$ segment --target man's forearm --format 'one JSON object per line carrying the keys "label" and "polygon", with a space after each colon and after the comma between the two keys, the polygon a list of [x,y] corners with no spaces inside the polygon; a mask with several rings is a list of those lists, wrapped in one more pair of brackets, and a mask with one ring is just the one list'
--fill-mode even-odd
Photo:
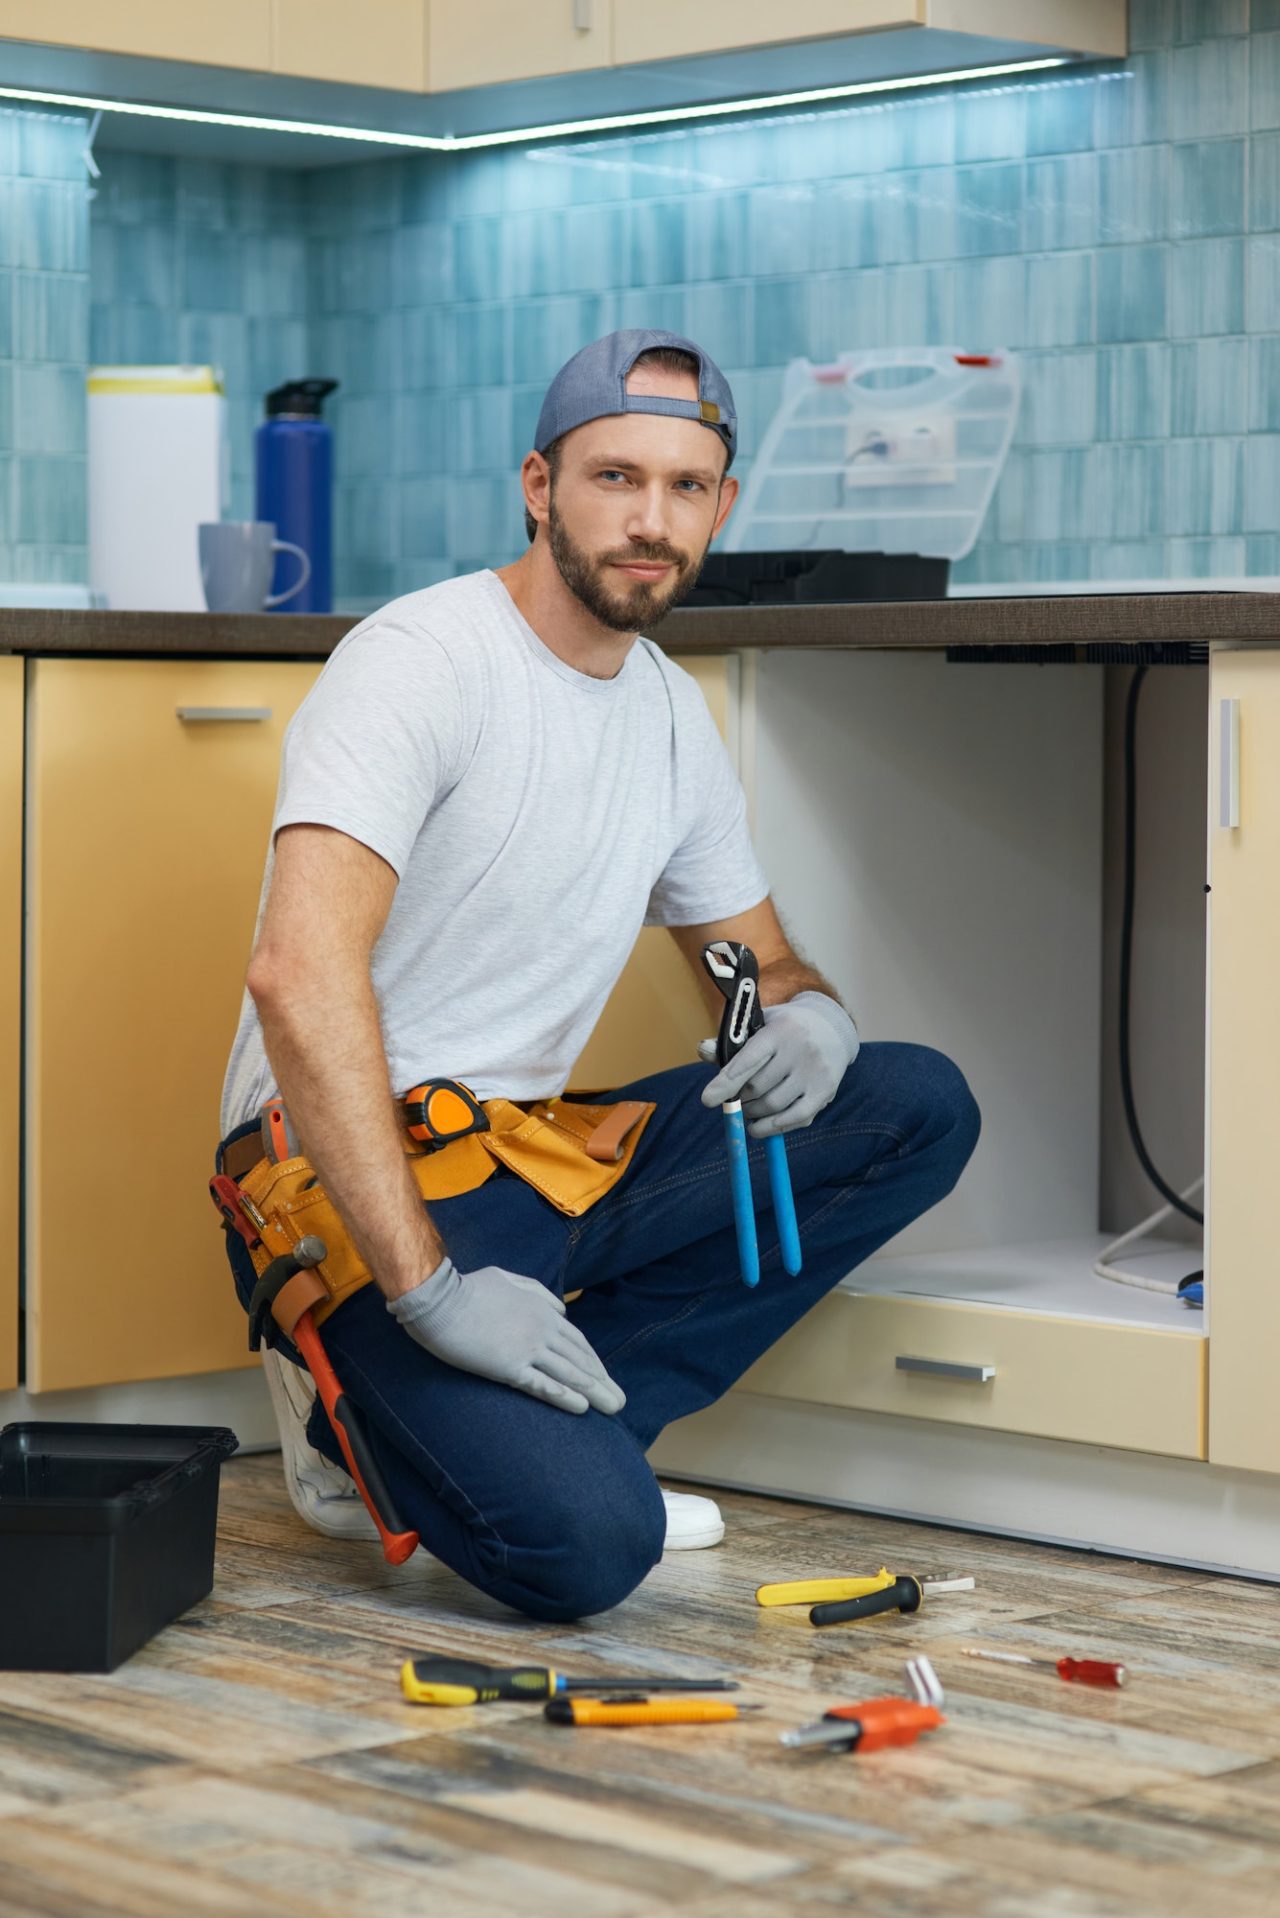
{"label": "man's forearm", "polygon": [[[793,955],[786,958],[773,961],[761,967],[759,975],[759,997],[761,1006],[774,1006],[784,1003],[803,991],[820,991],[843,1007],[843,1002],[832,986],[815,970]],[[852,1017],[848,1007],[843,1008]]]}
{"label": "man's forearm", "polygon": [[384,1047],[375,995],[368,979],[343,981],[294,974],[255,994],[268,1060],[301,1145],[383,1293],[392,1298],[411,1289],[439,1265],[446,1251],[429,1219],[409,1167],[387,1077]]}

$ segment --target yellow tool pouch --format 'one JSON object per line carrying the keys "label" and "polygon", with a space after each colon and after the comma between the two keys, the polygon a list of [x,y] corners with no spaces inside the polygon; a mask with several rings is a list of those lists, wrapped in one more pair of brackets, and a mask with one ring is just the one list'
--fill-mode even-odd
{"label": "yellow tool pouch", "polygon": [[[459,1196],[481,1187],[503,1164],[569,1217],[580,1217],[624,1177],[656,1103],[637,1101],[594,1104],[559,1097],[522,1106],[500,1098],[482,1102],[490,1127],[425,1152],[406,1134],[404,1143],[410,1169],[424,1202]],[[292,1248],[304,1235],[315,1234],[325,1242],[329,1255],[316,1269],[328,1292],[328,1302],[313,1310],[317,1325],[372,1276],[305,1155],[274,1162],[266,1155],[239,1178],[240,1189],[262,1217],[261,1242],[249,1252],[259,1277],[273,1257]]]}

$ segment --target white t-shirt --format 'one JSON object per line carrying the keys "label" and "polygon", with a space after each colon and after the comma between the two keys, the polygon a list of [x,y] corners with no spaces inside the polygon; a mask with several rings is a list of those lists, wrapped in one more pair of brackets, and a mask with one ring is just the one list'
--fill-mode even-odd
{"label": "white t-shirt", "polygon": [[[401,1092],[429,1075],[461,1078],[479,1098],[545,1099],[561,1092],[643,925],[695,924],[725,918],[759,903],[770,891],[747,830],[743,790],[696,681],[648,638],[638,637],[614,679],[596,679],[563,662],[532,631],[495,573],[485,569],[393,601],[342,638],[287,730],[257,923],[270,885],[276,830],[299,821],[337,827],[390,863],[400,880],[371,964],[393,1091]],[[220,1118],[223,1137],[277,1091],[253,1002],[246,990],[223,1089]]]}

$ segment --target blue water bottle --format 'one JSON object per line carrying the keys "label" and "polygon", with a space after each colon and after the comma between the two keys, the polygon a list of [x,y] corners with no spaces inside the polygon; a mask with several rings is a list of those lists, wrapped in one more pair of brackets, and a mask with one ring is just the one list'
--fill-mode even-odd
{"label": "blue water bottle", "polygon": [[[332,611],[332,432],[321,416],[323,401],[339,385],[336,380],[311,378],[287,382],[265,395],[266,416],[255,431],[256,471],[256,517],[275,524],[278,537],[302,548],[310,560],[311,574],[302,590],[286,599],[282,611],[326,613]],[[296,578],[297,560],[284,554],[277,561],[272,593],[284,593]]]}

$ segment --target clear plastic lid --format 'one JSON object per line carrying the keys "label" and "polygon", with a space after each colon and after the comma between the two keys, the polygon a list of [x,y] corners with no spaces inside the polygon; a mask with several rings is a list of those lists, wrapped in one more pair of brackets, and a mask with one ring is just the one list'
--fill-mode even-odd
{"label": "clear plastic lid", "polygon": [[846,352],[825,366],[800,357],[787,367],[781,402],[752,466],[741,500],[726,529],[724,551],[839,549],[854,552],[911,553],[957,560],[973,547],[1008,452],[1021,394],[1018,360],[1005,349],[903,348]]}

